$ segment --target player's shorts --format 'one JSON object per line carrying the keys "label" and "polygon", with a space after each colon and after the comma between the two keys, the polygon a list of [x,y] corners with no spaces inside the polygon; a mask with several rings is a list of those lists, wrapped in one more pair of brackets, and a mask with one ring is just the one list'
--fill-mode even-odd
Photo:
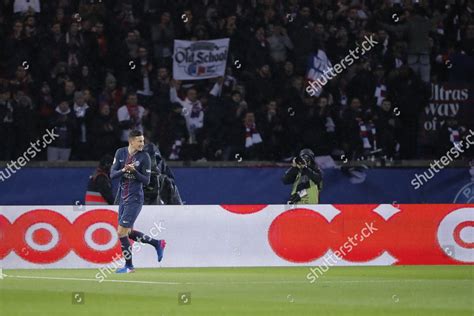
{"label": "player's shorts", "polygon": [[125,203],[121,202],[119,207],[118,218],[118,222],[120,226],[128,228],[132,228],[142,208],[143,204],[144,203],[136,202],[131,202]]}

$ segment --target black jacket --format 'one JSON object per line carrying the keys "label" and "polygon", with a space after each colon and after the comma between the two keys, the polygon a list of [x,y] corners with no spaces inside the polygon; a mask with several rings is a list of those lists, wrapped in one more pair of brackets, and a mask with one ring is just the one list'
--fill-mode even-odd
{"label": "black jacket", "polygon": [[109,205],[114,205],[114,199],[112,191],[112,186],[110,178],[107,171],[97,168],[93,175],[89,179],[87,187],[87,191],[99,192]]}
{"label": "black jacket", "polygon": [[309,166],[305,168],[300,169],[296,167],[291,167],[287,170],[282,178],[283,183],[286,184],[293,184],[296,180],[298,173],[301,173],[301,177],[305,175],[318,186],[318,187],[321,191],[322,185],[322,173],[320,169],[315,165],[311,166]]}

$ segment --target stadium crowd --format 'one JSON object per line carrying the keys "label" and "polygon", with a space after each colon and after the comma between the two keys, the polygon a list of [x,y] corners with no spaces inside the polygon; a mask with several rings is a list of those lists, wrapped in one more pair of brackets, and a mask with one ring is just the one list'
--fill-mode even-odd
{"label": "stadium crowd", "polygon": [[[474,82],[474,0],[443,1],[351,0],[332,1],[328,0],[81,0],[0,0],[0,160],[16,159],[50,127],[60,135],[38,158],[52,160],[97,160],[126,142],[129,129],[143,129],[147,138],[160,147],[164,157],[171,160],[233,160],[237,159],[283,161],[293,156],[303,147],[311,148],[317,155],[345,156],[354,159],[375,153],[396,159],[428,158],[445,149],[452,135],[446,130],[440,131],[439,147],[423,151],[417,145],[418,117],[430,98],[430,82]],[[226,76],[214,79],[180,82],[172,78],[173,39],[204,40],[230,37]],[[355,61],[353,65],[325,85],[317,96],[310,96],[306,91],[311,57],[322,49],[334,65],[367,36],[371,36],[379,44]],[[466,132],[455,119],[444,127]]]}

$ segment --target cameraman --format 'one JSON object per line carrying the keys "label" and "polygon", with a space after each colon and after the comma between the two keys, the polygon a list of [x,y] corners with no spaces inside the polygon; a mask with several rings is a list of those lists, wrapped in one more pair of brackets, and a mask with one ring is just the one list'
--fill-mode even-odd
{"label": "cameraman", "polygon": [[85,205],[114,205],[114,199],[112,191],[112,183],[109,175],[110,171],[113,161],[113,157],[109,155],[104,155],[101,159],[97,168],[93,174],[89,178],[87,189],[85,197]]}
{"label": "cameraman", "polygon": [[321,171],[315,162],[314,152],[307,148],[300,151],[299,156],[293,158],[292,167],[288,169],[282,179],[284,184],[293,184],[291,195],[288,204],[319,204],[319,195],[322,188],[322,175]]}
{"label": "cameraman", "polygon": [[152,143],[147,143],[144,148],[144,151],[150,155],[151,161],[151,176],[149,185],[144,186],[145,202],[146,205],[182,205],[183,203],[176,185],[174,175],[164,160],[158,147]]}

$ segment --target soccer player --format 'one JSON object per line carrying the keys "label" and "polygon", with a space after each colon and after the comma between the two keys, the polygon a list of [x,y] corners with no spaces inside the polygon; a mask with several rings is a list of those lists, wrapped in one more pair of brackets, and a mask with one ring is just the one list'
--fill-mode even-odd
{"label": "soccer player", "polygon": [[141,210],[144,200],[143,186],[150,184],[151,166],[150,157],[147,153],[143,151],[144,145],[144,137],[141,131],[137,130],[133,130],[129,133],[128,140],[129,144],[128,147],[119,148],[116,152],[111,171],[111,179],[120,177],[119,189],[117,195],[116,200],[119,204],[118,225],[118,234],[120,241],[123,255],[125,259],[125,267],[116,270],[116,273],[130,273],[135,271],[133,265],[131,248],[129,238],[137,242],[149,244],[155,247],[158,255],[158,262],[161,262],[166,242],[163,240],[156,240],[147,235],[133,229],[134,222]]}

